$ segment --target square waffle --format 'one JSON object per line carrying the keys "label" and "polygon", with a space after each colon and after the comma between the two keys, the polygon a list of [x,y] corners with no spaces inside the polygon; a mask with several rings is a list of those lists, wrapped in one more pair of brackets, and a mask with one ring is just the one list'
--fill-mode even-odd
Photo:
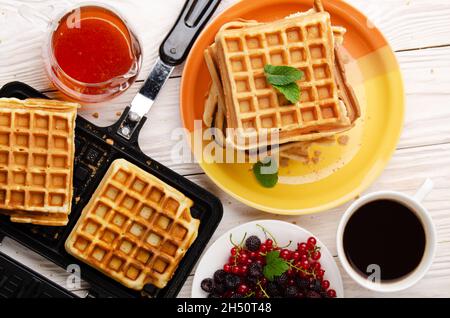
{"label": "square waffle", "polygon": [[[239,29],[223,30],[216,36],[217,56],[224,92],[228,127],[236,129],[234,136],[227,136],[227,141],[239,150],[248,150],[265,144],[255,144],[262,129],[275,129],[279,131],[279,144],[295,141],[305,141],[326,137],[351,128],[358,112],[352,110],[351,105],[347,105],[340,99],[337,83],[335,64],[335,42],[328,12],[318,12],[273,22]],[[287,65],[295,67],[304,73],[304,77],[298,84],[301,90],[301,100],[293,106],[279,93],[267,83],[264,72],[265,64],[280,65]],[[236,140],[244,140],[243,145]]]}
{"label": "square waffle", "polygon": [[146,284],[152,284],[159,288],[164,288],[173,276],[181,260],[196,238],[200,222],[191,216],[190,211],[193,202],[181,193],[150,174],[125,160],[121,159],[114,161],[94,194],[82,213],[76,225],[67,240],[65,246],[67,252],[82,261],[95,268],[129,288],[136,290],[142,290]]}
{"label": "square waffle", "polygon": [[79,104],[44,100],[30,99],[23,102],[16,99],[0,99],[0,213],[9,215],[13,222],[38,224],[39,225],[61,226],[67,224],[72,202],[72,187],[74,152],[74,134],[76,114]]}

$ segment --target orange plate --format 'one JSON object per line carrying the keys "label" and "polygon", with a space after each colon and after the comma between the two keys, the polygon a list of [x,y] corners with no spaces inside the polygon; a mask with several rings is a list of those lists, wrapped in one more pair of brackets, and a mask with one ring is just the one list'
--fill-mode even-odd
{"label": "orange plate", "polygon": [[[335,207],[356,197],[376,180],[384,169],[395,150],[403,126],[404,108],[404,91],[400,70],[394,54],[382,35],[363,14],[343,1],[329,0],[324,3],[327,11],[331,14],[333,25],[340,25],[347,29],[344,46],[353,59],[347,66],[347,74],[362,106],[362,117],[354,128],[346,134],[351,138],[348,146],[317,146],[312,151],[319,150],[322,154],[320,163],[316,165],[306,165],[298,163],[290,163],[289,167],[280,169],[280,182],[275,188],[269,189],[262,188],[251,173],[251,164],[220,164],[200,162],[202,169],[221,188],[232,196],[250,206],[272,213],[292,215],[314,213]],[[185,67],[181,87],[181,113],[183,125],[190,133],[190,139],[195,135],[194,121],[203,118],[204,103],[211,81],[203,56],[204,50],[212,43],[217,32],[223,24],[240,18],[261,21],[272,21],[300,11],[306,11],[312,7],[312,0],[241,0],[218,16],[203,32],[194,46]]]}

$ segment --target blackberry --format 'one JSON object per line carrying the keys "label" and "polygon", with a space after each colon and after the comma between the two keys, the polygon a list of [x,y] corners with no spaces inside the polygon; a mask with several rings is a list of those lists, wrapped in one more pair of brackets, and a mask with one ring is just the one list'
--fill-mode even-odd
{"label": "blackberry", "polygon": [[298,287],[302,290],[304,290],[308,288],[310,284],[308,280],[303,278],[297,277],[296,279],[296,283]]}
{"label": "blackberry", "polygon": [[245,245],[248,250],[252,252],[257,252],[259,249],[261,245],[261,240],[256,236],[251,236],[246,240]]}
{"label": "blackberry", "polygon": [[225,293],[227,288],[226,287],[224,283],[216,283],[214,284],[213,293],[220,295],[224,294]]}
{"label": "blackberry", "polygon": [[205,292],[210,293],[212,292],[214,287],[214,283],[212,279],[208,278],[206,279],[204,279],[201,283],[201,287]]}
{"label": "blackberry", "polygon": [[215,272],[213,278],[214,276],[214,282],[219,283],[223,283],[225,280],[227,273],[223,270],[219,270]]}
{"label": "blackberry", "polygon": [[297,297],[297,296],[299,292],[298,288],[295,286],[288,286],[285,291],[285,297],[288,298],[293,298]]}
{"label": "blackberry", "polygon": [[318,280],[313,280],[310,285],[310,289],[318,293],[320,293],[322,290],[322,285],[320,281]]}
{"label": "blackberry", "polygon": [[288,273],[283,273],[282,275],[275,277],[275,283],[279,285],[280,287],[284,287],[288,282],[289,278],[287,274]]}
{"label": "blackberry", "polygon": [[258,283],[259,282],[259,278],[254,276],[248,276],[246,279],[249,283],[256,286]]}
{"label": "blackberry", "polygon": [[253,263],[249,265],[248,272],[249,276],[260,278],[263,274],[263,269],[261,264],[257,263]]}
{"label": "blackberry", "polygon": [[227,289],[231,289],[233,290],[241,283],[241,279],[237,276],[231,274],[227,274],[225,278],[225,285]]}
{"label": "blackberry", "polygon": [[280,293],[279,292],[278,288],[276,284],[272,282],[269,282],[266,287],[266,291],[269,296],[274,297],[279,296]]}
{"label": "blackberry", "polygon": [[306,298],[314,299],[318,299],[322,298],[321,294],[320,294],[317,292],[313,291],[309,291],[306,295]]}
{"label": "blackberry", "polygon": [[325,299],[325,298],[329,298],[327,292],[325,291],[321,291],[323,292],[320,292],[321,297]]}
{"label": "blackberry", "polygon": [[207,298],[211,298],[216,299],[221,298],[221,296],[217,294],[213,293],[212,293],[210,294],[209,294]]}

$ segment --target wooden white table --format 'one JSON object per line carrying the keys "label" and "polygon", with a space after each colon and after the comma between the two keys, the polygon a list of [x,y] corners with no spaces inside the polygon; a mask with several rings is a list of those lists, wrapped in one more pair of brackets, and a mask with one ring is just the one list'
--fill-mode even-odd
{"label": "wooden white table", "polygon": [[[436,258],[430,271],[422,281],[408,290],[388,296],[399,297],[450,297],[450,0],[347,0],[369,17],[368,23],[373,23],[381,29],[395,50],[403,72],[407,97],[406,121],[403,134],[394,157],[381,177],[368,191],[387,189],[413,194],[427,177],[431,177],[437,186],[424,203],[430,210],[438,232],[438,245]],[[339,220],[347,205],[319,214],[297,217],[285,217],[266,214],[244,205],[224,193],[214,185],[196,164],[173,164],[170,159],[170,149],[177,142],[170,138],[173,129],[181,126],[178,98],[182,66],[172,76],[152,111],[140,137],[140,145],[145,153],[217,195],[224,204],[224,218],[211,242],[231,228],[252,220],[274,218],[298,224],[316,234],[336,256],[335,234]],[[0,0],[0,86],[8,82],[17,80],[25,82],[53,97],[58,97],[58,93],[52,88],[44,73],[41,51],[46,31],[46,21],[80,0]],[[111,124],[118,119],[117,115],[130,101],[142,84],[157,56],[158,46],[174,22],[183,4],[184,0],[97,0],[118,8],[135,26],[145,46],[144,69],[137,83],[125,94],[107,105],[84,107],[79,114],[100,125]],[[9,254],[59,283],[65,284],[67,274],[61,269],[7,239],[0,245],[0,250]],[[341,268],[347,297],[384,297],[388,295],[374,293],[361,288],[348,277]],[[190,297],[192,274],[179,294],[183,297]],[[219,12],[237,0],[223,0]],[[83,284],[76,292],[82,296],[87,286]],[[95,113],[99,113],[99,118],[93,118]]]}

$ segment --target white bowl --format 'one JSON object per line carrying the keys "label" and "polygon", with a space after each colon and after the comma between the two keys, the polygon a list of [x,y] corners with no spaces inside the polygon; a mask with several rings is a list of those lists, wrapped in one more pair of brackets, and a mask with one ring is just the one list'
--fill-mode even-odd
{"label": "white bowl", "polygon": [[[256,235],[262,239],[265,237],[263,231],[256,225],[261,225],[277,239],[279,246],[283,246],[292,241],[291,247],[296,245],[299,242],[306,242],[308,238],[314,235],[300,227],[286,222],[271,220],[263,220],[247,223],[239,226],[227,232],[217,240],[212,245],[204,254],[198,266],[194,277],[191,296],[194,298],[206,298],[208,294],[201,289],[201,283],[204,278],[212,278],[215,271],[222,269],[224,264],[228,261],[230,255],[230,251],[233,246],[230,241],[230,234],[233,234],[233,241],[239,243],[247,232],[247,236]],[[317,238],[317,244],[321,249],[322,256],[320,260],[322,267],[325,271],[324,279],[329,280],[331,288],[335,290],[338,298],[344,298],[344,293],[342,279],[340,273],[333,257],[327,248]]]}

